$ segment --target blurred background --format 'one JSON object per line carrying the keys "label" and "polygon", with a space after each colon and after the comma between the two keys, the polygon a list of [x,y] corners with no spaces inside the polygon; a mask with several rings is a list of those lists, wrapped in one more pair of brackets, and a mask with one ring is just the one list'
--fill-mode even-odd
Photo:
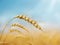
{"label": "blurred background", "polygon": [[2,23],[3,24],[10,19],[17,15],[24,14],[30,17],[31,17],[36,20],[40,22],[46,22],[51,23],[60,24],[60,0],[0,0],[0,27]]}
{"label": "blurred background", "polygon": [[[26,15],[26,16],[31,18],[35,20],[39,23],[40,26],[40,25],[43,31],[47,31],[50,37],[50,38],[52,37],[54,37],[52,38],[53,41],[52,42],[55,42],[55,44],[54,45],[58,42],[59,42],[60,45],[60,42],[56,40],[60,40],[59,34],[60,34],[60,0],[0,0],[0,34],[3,29],[3,27],[5,25],[7,21],[9,21],[11,18],[15,17],[15,16],[23,14]],[[36,28],[29,24],[20,20],[19,20],[20,24],[23,24],[25,27],[27,27],[28,30],[31,31],[31,34],[33,34],[35,37],[38,37],[40,33],[40,30],[35,29]],[[42,33],[43,34],[43,36],[41,35],[42,37],[41,37],[42,40],[44,40],[43,42],[40,42],[43,43],[44,42],[44,45],[46,41],[49,39],[50,43],[51,43],[51,40],[49,38],[45,37],[45,35],[47,36],[46,34]],[[8,24],[8,25],[4,31],[7,33],[7,32],[9,32],[9,31],[11,27],[10,26],[12,23]],[[41,40],[39,39],[40,37],[36,39]],[[19,31],[23,29],[19,29]],[[57,37],[55,37],[55,33]],[[30,42],[29,44],[32,43]],[[17,20],[15,20],[16,22]],[[10,39],[10,37],[8,39]],[[38,41],[40,43],[39,41]],[[14,28],[15,29],[15,28]],[[35,32],[34,31],[35,31]],[[30,33],[30,32],[29,32]],[[39,33],[38,33],[39,32]],[[37,36],[36,36],[37,35]],[[45,37],[45,38],[44,37]],[[28,38],[29,39],[29,38]],[[34,38],[35,39],[35,38]],[[43,38],[44,38],[44,39]],[[46,41],[45,40],[46,40]],[[37,42],[37,41],[36,41]],[[25,44],[25,43],[24,44]]]}

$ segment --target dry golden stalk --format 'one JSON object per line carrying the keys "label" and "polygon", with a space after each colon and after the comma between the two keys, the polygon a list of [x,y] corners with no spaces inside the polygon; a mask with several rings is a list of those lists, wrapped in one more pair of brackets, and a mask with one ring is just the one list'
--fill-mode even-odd
{"label": "dry golden stalk", "polygon": [[16,23],[12,24],[12,26],[16,26],[21,28],[28,32],[29,32],[27,28],[20,24]]}
{"label": "dry golden stalk", "polygon": [[23,15],[19,15],[21,16],[17,16],[16,18],[22,19],[32,24],[37,28],[40,30],[42,30],[40,26],[38,25],[36,21],[32,20],[29,18]]}

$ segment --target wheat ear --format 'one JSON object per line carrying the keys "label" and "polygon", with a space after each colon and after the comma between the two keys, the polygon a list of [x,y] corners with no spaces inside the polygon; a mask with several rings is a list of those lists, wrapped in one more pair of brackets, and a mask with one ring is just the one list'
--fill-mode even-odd
{"label": "wheat ear", "polygon": [[40,30],[43,30],[41,28],[36,21],[32,20],[29,18],[23,15],[18,16],[20,15],[16,16],[16,18],[22,19],[30,23],[34,26]]}
{"label": "wheat ear", "polygon": [[10,32],[16,32],[21,33],[19,30],[15,29],[11,29]]}
{"label": "wheat ear", "polygon": [[18,23],[14,23],[13,25],[12,23],[12,26],[16,26],[23,29],[28,32],[29,32],[27,28],[22,25]]}

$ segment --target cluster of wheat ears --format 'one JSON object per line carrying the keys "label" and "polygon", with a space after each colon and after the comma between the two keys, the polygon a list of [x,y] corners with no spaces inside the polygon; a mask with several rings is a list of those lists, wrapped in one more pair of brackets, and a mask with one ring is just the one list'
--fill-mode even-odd
{"label": "cluster of wheat ears", "polygon": [[[60,40],[59,34],[56,35],[51,39],[48,34],[44,31],[36,21],[29,18],[24,15],[19,15],[15,17],[8,21],[4,27],[1,34],[0,39],[0,45],[60,45],[60,41],[59,38]],[[23,35],[21,32],[21,30],[15,29],[9,29],[9,33],[5,34],[3,34],[5,30],[5,29],[10,22],[14,19],[17,19],[15,18],[20,19],[27,21],[29,23],[30,23],[38,29],[37,31],[40,30],[43,32],[36,35],[37,34],[33,34],[33,36],[30,31],[29,33],[29,29],[21,24],[19,23],[15,23],[11,24],[11,28],[12,27],[18,28],[17,27],[22,29],[27,32],[24,33]],[[15,34],[15,32],[17,33],[19,34]],[[25,33],[26,33],[26,34],[25,35]],[[35,35],[35,36],[34,37],[34,35]]]}

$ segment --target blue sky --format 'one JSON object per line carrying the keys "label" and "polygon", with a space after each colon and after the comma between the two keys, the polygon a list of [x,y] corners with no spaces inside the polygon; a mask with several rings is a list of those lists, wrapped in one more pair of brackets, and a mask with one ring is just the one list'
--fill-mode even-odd
{"label": "blue sky", "polygon": [[19,14],[25,14],[29,16],[38,21],[51,22],[60,23],[60,0],[0,0],[0,19],[1,23],[3,23],[15,16]]}

